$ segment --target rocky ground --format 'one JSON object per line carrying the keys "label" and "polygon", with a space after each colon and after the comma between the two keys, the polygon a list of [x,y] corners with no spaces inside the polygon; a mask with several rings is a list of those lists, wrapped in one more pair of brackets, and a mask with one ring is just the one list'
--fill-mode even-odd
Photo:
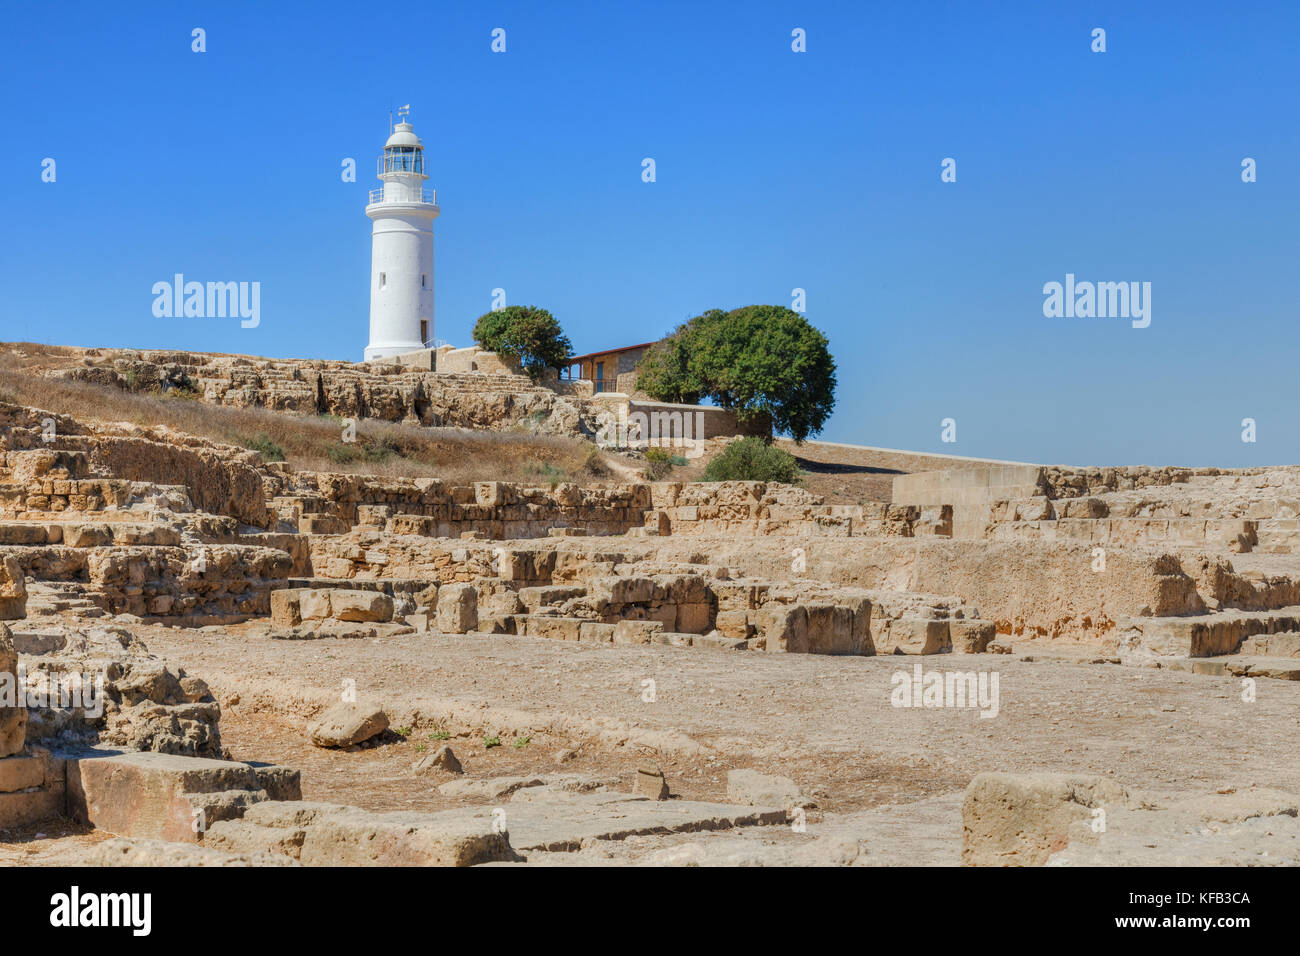
{"label": "rocky ground", "polygon": [[[750,769],[792,780],[807,798],[805,834],[784,825],[679,834],[648,834],[526,856],[529,864],[620,863],[827,863],[948,865],[960,861],[962,793],[980,771],[1068,772],[1103,776],[1145,793],[1177,796],[1256,787],[1300,792],[1300,765],[1293,759],[1300,722],[1300,681],[1261,681],[1256,700],[1243,702],[1239,680],[1163,669],[1125,668],[1080,654],[1044,653],[1030,644],[1011,654],[926,658],[924,668],[998,673],[998,716],[982,719],[977,710],[892,707],[893,674],[911,671],[918,658],[773,656],[654,647],[595,646],[500,635],[410,634],[382,639],[277,640],[260,624],[193,630],[152,626],[134,628],[153,654],[204,676],[222,707],[221,736],[231,758],[269,761],[302,769],[304,800],[354,805],[374,811],[509,807],[511,785],[576,777],[617,792],[631,792],[640,766],[661,767],[675,799],[727,803],[729,770]],[[355,681],[360,701],[377,704],[389,715],[390,732],[366,745],[343,751],[314,747],[305,733],[310,714],[334,700],[345,679]],[[101,837],[55,831],[38,845],[20,838],[5,850],[7,859],[57,863],[90,857]],[[420,759],[443,745],[452,747],[465,773],[416,773]],[[438,789],[461,779],[481,785],[446,794]],[[641,699],[645,679],[654,679],[654,702]]]}

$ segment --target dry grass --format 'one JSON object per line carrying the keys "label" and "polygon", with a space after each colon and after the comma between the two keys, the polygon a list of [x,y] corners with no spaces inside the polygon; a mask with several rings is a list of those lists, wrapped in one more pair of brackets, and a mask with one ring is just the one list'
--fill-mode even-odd
{"label": "dry grass", "polygon": [[532,485],[551,485],[565,480],[595,486],[615,479],[618,471],[591,442],[510,432],[475,431],[455,428],[436,428],[363,420],[357,423],[355,443],[342,442],[342,421],[326,416],[312,417],[255,408],[238,408],[205,404],[192,393],[131,393],[109,386],[40,377],[30,373],[45,366],[40,357],[67,356],[61,347],[31,346],[29,355],[0,354],[0,399],[63,414],[84,422],[127,422],[145,426],[163,425],[212,441],[261,450],[266,460],[277,460],[277,452],[297,470],[345,472],[390,476],[432,476],[459,483],[477,480],[514,481]]}

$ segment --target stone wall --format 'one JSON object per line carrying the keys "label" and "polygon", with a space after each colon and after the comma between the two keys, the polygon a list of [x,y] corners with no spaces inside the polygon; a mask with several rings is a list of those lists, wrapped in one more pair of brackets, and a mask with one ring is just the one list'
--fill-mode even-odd
{"label": "stone wall", "polygon": [[708,439],[743,435],[767,435],[769,430],[765,421],[740,422],[735,411],[714,406],[691,405],[659,402],[634,398],[623,392],[608,391],[594,394],[591,402],[600,423],[596,440],[607,448],[639,448],[654,444],[690,457],[696,454],[694,444]]}
{"label": "stone wall", "polygon": [[383,479],[347,474],[313,473],[293,476],[292,488],[274,498],[271,506],[284,524],[305,534],[346,534],[358,525],[400,535],[452,538],[472,536],[494,540],[540,538],[562,534],[607,535],[697,535],[879,537],[951,536],[951,507],[923,508],[876,503],[848,506],[823,504],[821,498],[795,486],[757,482],[686,483],[674,482],[640,483],[603,488],[583,488],[564,482],[549,490],[496,481],[454,486],[437,479]]}
{"label": "stone wall", "polygon": [[[82,363],[52,370],[52,376],[145,392],[178,388],[210,404],[259,408],[305,414],[496,430],[507,430],[526,420],[541,433],[571,436],[594,432],[584,407],[576,397],[566,397],[515,372],[495,354],[476,349],[450,351],[464,353],[446,361],[464,371],[430,371],[396,362],[358,364],[323,360],[276,360],[213,354],[88,349]],[[479,362],[488,368],[470,371]]]}
{"label": "stone wall", "polygon": [[929,508],[872,503],[861,505],[825,505],[820,497],[793,486],[759,482],[685,483],[662,482],[651,485],[654,510],[647,517],[647,526],[653,533],[678,535],[735,534],[750,536],[805,534],[839,537],[909,536],[952,535],[952,508],[944,506]]}
{"label": "stone wall", "polygon": [[[676,538],[649,539],[659,562],[686,559],[742,569],[745,576],[787,580],[798,578],[895,594],[900,601],[909,595],[960,595],[975,617],[996,622],[998,633],[1024,637],[1064,638],[1098,644],[1113,639],[1116,622],[1125,617],[1205,614],[1209,603],[1248,607],[1282,607],[1297,599],[1297,589],[1287,577],[1256,581],[1236,573],[1226,561],[1194,553],[1177,554],[1131,549],[1108,551],[1105,572],[1094,572],[1092,546],[1033,542],[962,541],[932,536],[912,538],[772,538],[728,539]],[[799,572],[792,568],[792,551],[801,548]]]}
{"label": "stone wall", "polygon": [[[1060,517],[1096,519],[1111,513],[1100,497],[1182,486],[1217,478],[1244,478],[1261,474],[1259,469],[1151,467],[1083,468],[993,463],[896,476],[893,480],[892,502],[924,506],[947,504],[954,506],[954,538],[977,539],[993,534],[992,524],[1007,522],[1039,522]],[[1125,543],[1149,540],[1161,542],[1171,539],[1201,544],[1231,541],[1244,530],[1189,525],[1178,527],[1120,525],[1112,536],[1111,529],[1022,527],[1013,532],[1000,528],[1002,538],[1049,536],[1058,533],[1067,538]],[[1207,509],[1222,507],[1215,500],[1202,501],[1203,508],[1178,511],[1184,493],[1167,500],[1138,498],[1133,509],[1115,516],[1139,518],[1195,518],[1238,517],[1207,513]],[[1089,499],[1073,510],[1061,506],[1054,514],[1051,501],[1065,502],[1074,499]],[[1297,518],[1300,511],[1294,510],[1276,517]],[[1282,536],[1293,529],[1278,527]],[[1275,517],[1272,512],[1250,517]]]}
{"label": "stone wall", "polygon": [[954,535],[959,538],[986,538],[1002,541],[1063,541],[1114,547],[1145,546],[1195,548],[1233,552],[1296,553],[1300,546],[1300,471],[1294,468],[1224,470],[1212,468],[1084,468],[988,466],[909,475],[894,479],[894,500],[953,501],[955,508]]}
{"label": "stone wall", "polygon": [[1042,485],[1046,494],[1053,499],[1061,499],[1168,486],[1189,483],[1195,479],[1225,476],[1244,476],[1258,474],[1259,469],[1236,469],[1134,466],[1130,467],[1117,467],[1067,468],[1059,466],[1047,466],[1042,469]]}
{"label": "stone wall", "polygon": [[458,374],[479,373],[487,375],[522,375],[521,366],[517,359],[486,350],[478,346],[459,348],[451,346],[443,346],[435,350],[436,360],[436,371],[443,374],[460,373]]}
{"label": "stone wall", "polygon": [[994,501],[1015,497],[1027,497],[1042,493],[1043,471],[1038,465],[988,464],[898,476],[893,479],[892,500],[895,504],[929,507],[949,505],[953,508],[953,537],[967,539],[982,538],[988,523],[990,507]]}
{"label": "stone wall", "polygon": [[[268,521],[258,455],[245,449],[210,443],[164,429],[106,427],[91,433],[71,418],[12,405],[0,405],[0,451],[0,514],[18,516],[31,512],[73,510],[97,511],[107,506],[122,506],[136,490],[129,482],[163,486],[183,486],[194,505],[205,511],[234,517],[242,522],[263,527]],[[48,443],[43,440],[43,421],[53,421],[55,438]]]}
{"label": "stone wall", "polygon": [[[1159,518],[1141,517],[1055,517],[1019,518],[1010,515],[1034,515],[1046,511],[1051,502],[1046,499],[1028,499],[1021,502],[999,502],[994,505],[986,537],[999,541],[1032,540],[1086,543],[1107,547],[1121,547],[1146,545],[1205,548],[1241,553],[1252,551],[1258,540],[1257,522],[1234,519]],[[1284,536],[1275,533],[1270,540],[1270,549],[1280,554]],[[1292,542],[1287,534],[1286,553],[1290,553]],[[1094,499],[1072,499],[1076,501],[1089,501]]]}
{"label": "stone wall", "polygon": [[294,564],[288,553],[275,549],[241,545],[218,545],[194,547],[117,546],[82,548],[54,545],[0,549],[0,562],[11,556],[27,575],[39,580],[84,582],[84,595],[106,611],[167,618],[217,619],[269,615],[271,588],[291,575]]}
{"label": "stone wall", "polygon": [[652,498],[647,484],[631,484],[605,488],[583,488],[571,483],[559,483],[553,488],[534,488],[506,482],[478,482],[471,485],[451,485],[439,479],[377,478],[351,474],[305,473],[294,476],[292,493],[279,495],[272,503],[281,518],[305,532],[343,533],[358,524],[387,529],[393,534],[450,537],[472,534],[497,540],[546,536],[553,529],[569,529],[595,535],[622,534],[642,524]]}

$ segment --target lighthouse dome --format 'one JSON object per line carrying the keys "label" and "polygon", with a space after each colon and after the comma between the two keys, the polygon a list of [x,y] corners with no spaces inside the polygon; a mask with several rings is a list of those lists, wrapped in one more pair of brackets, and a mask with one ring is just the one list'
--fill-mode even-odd
{"label": "lighthouse dome", "polygon": [[418,136],[414,133],[412,125],[406,122],[400,122],[393,128],[393,132],[385,143],[385,147],[407,147],[422,148],[422,144]]}

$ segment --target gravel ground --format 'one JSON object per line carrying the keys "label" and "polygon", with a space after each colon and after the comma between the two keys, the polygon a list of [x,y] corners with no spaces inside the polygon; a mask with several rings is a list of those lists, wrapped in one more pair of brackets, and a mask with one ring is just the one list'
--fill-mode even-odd
{"label": "gravel ground", "polygon": [[[580,757],[567,770],[629,774],[646,761],[663,764],[674,790],[694,799],[719,799],[725,794],[726,768],[751,767],[788,776],[822,796],[821,808],[839,813],[961,790],[978,771],[1065,770],[1107,774],[1138,789],[1183,791],[1254,785],[1300,790],[1295,740],[1300,723],[1300,682],[1259,680],[1255,702],[1244,702],[1238,679],[1043,657],[1026,662],[1015,655],[850,658],[588,645],[504,636],[416,634],[382,640],[270,641],[260,627],[200,632],[149,627],[143,636],[150,649],[210,681],[223,704],[222,736],[237,756],[303,765],[309,795],[374,805],[445,806],[429,784],[408,771],[432,731],[443,729],[471,775],[555,771],[554,751],[577,747]],[[321,751],[304,742],[301,728],[315,704],[332,701],[345,679],[355,680],[359,698],[383,703],[397,727],[411,727],[408,739],[352,754]],[[982,719],[977,709],[894,707],[890,700],[894,673],[911,673],[918,660],[926,671],[986,671],[998,674],[998,716]],[[504,746],[485,751],[483,734],[500,734]],[[654,680],[654,702],[642,701],[645,679]],[[532,736],[525,747],[512,746],[516,737]]]}
{"label": "gravel ground", "polygon": [[[725,802],[728,769],[749,768],[793,778],[814,801],[804,835],[782,826],[599,842],[574,853],[530,853],[530,865],[821,863],[952,865],[960,860],[962,791],[978,771],[1067,771],[1108,775],[1132,789],[1161,797],[1254,785],[1300,792],[1295,740],[1300,724],[1300,682],[1259,679],[1255,702],[1244,702],[1238,679],[1091,662],[1093,657],[1034,644],[1025,655],[846,658],[669,648],[597,646],[508,636],[415,634],[377,640],[273,641],[262,623],[222,629],[135,628],[152,651],[209,682],[222,705],[222,739],[234,759],[271,761],[302,769],[304,798],[385,810],[442,810],[483,801],[483,796],[446,797],[437,790],[451,775],[416,776],[412,764],[446,742],[457,753],[469,778],[579,774],[618,781],[614,789],[630,790],[638,766],[661,766],[676,797]],[[310,714],[335,700],[345,680],[355,681],[359,700],[382,703],[398,732],[348,752],[313,747],[303,731]],[[890,704],[898,672],[911,676],[918,661],[924,671],[997,673],[998,713],[983,719],[978,708],[907,708]],[[63,826],[0,834],[0,865],[76,864],[103,835]],[[654,681],[654,701],[643,700],[647,679]]]}

